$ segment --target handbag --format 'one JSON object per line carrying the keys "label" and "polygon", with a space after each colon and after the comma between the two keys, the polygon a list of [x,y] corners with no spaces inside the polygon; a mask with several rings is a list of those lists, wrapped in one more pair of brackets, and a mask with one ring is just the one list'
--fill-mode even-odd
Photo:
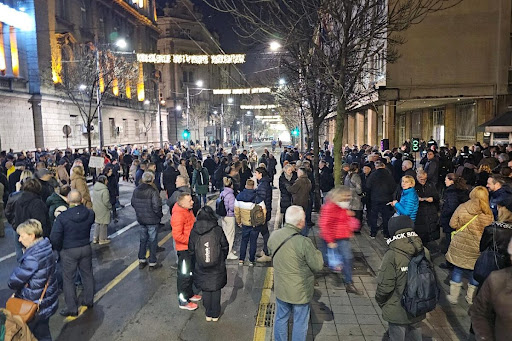
{"label": "handbag", "polygon": [[457,233],[462,231],[467,228],[470,224],[471,223],[479,216],[477,215],[476,215],[471,219],[464,225],[458,230],[451,232],[451,237],[453,238]]}
{"label": "handbag", "polygon": [[342,258],[335,248],[327,248],[327,255],[328,265],[331,270],[336,273],[337,273],[341,272],[343,266],[343,262]]}
{"label": "handbag", "polygon": [[17,315],[26,323],[30,321],[34,318],[36,314],[39,310],[39,306],[41,303],[48,287],[50,279],[48,279],[47,283],[46,283],[38,303],[20,298],[14,297],[9,298],[6,303],[6,309],[11,312],[12,315]]}
{"label": "handbag", "polygon": [[493,244],[494,245],[490,246],[481,253],[476,262],[474,268],[473,276],[476,281],[482,284],[492,271],[498,270],[502,269],[506,267],[507,261],[508,256],[501,254],[498,250],[495,240],[495,231],[493,228]]}

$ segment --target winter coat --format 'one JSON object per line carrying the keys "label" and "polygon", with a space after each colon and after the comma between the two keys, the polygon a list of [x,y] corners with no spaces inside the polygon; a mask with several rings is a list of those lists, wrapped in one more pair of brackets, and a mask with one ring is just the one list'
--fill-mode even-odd
{"label": "winter coat", "polygon": [[226,209],[227,215],[225,216],[230,217],[234,217],[235,203],[234,189],[228,187],[224,187],[224,189],[221,193],[219,197],[224,198],[224,204]]}
{"label": "winter coat", "polygon": [[172,229],[172,235],[175,241],[176,247],[176,251],[184,251],[188,249],[189,239],[190,234],[195,222],[194,213],[190,210],[183,208],[177,204],[173,208],[170,222]]}
{"label": "winter coat", "polygon": [[162,209],[162,204],[159,192],[153,184],[142,183],[134,190],[131,201],[131,204],[135,211],[138,223],[142,225],[155,225],[159,224],[163,216]]}
{"label": "winter coat", "polygon": [[267,222],[271,219],[272,203],[272,188],[270,184],[270,178],[268,177],[262,177],[256,189],[256,194],[258,198],[257,201],[258,202],[264,201],[266,209],[266,222]]}
{"label": "winter coat", "polygon": [[100,224],[108,225],[111,218],[110,213],[112,209],[112,204],[110,201],[110,197],[108,189],[106,185],[100,182],[96,182],[93,188],[93,210],[95,214],[95,223]]}
{"label": "winter coat", "polygon": [[[205,195],[208,193],[209,181],[209,177],[208,170],[204,167],[202,167],[201,170],[194,169],[192,177],[192,182],[191,184],[194,189],[195,187],[195,192],[199,195]],[[201,172],[203,180],[203,185],[199,184],[199,172]]]}
{"label": "winter coat", "polygon": [[[38,179],[38,180],[41,185],[41,193],[40,195],[44,203],[46,201],[51,194],[55,193],[54,186],[48,181],[44,181],[40,179]],[[51,180],[54,181],[56,180],[52,178]]]}
{"label": "winter coat", "polygon": [[227,283],[227,274],[225,261],[229,251],[229,245],[226,237],[222,229],[217,222],[216,216],[213,216],[211,220],[199,220],[195,222],[189,237],[188,248],[191,257],[196,257],[196,245],[201,235],[214,234],[221,244],[212,247],[221,248],[220,257],[220,262],[215,266],[207,268],[201,267],[199,263],[195,261],[194,273],[193,271],[194,284],[203,291],[216,291],[222,289]]}
{"label": "winter coat", "polygon": [[38,303],[47,281],[48,287],[36,315],[44,319],[50,318],[57,310],[59,293],[57,279],[55,275],[56,261],[52,251],[52,245],[46,237],[36,242],[26,249],[18,265],[13,271],[8,281],[8,287],[16,291],[15,296],[20,298]]}
{"label": "winter coat", "polygon": [[434,184],[429,181],[427,181],[425,185],[421,185],[418,181],[416,184],[415,189],[419,198],[425,198],[432,197],[433,201],[432,203],[425,201],[420,201],[416,217],[414,230],[424,242],[438,239],[438,216],[439,194]]}
{"label": "winter coat", "polygon": [[335,242],[336,240],[347,239],[353,237],[353,232],[359,229],[359,221],[355,218],[348,215],[348,211],[342,208],[335,203],[330,201],[329,201],[321,207],[319,221],[320,235],[323,240],[327,243]]}
{"label": "winter coat", "polygon": [[16,185],[20,180],[21,175],[22,171],[21,169],[15,169],[15,171],[9,175],[8,173],[9,188],[9,192],[11,193],[16,192]]}
{"label": "winter coat", "polygon": [[176,179],[179,174],[179,172],[172,166],[168,166],[163,172],[162,178],[163,184],[163,186],[167,193],[168,197],[169,197],[175,192],[176,188]]}
{"label": "winter coat", "polygon": [[5,321],[4,325],[5,327],[5,332],[3,340],[8,341],[37,341],[37,340],[32,333],[29,328],[27,324],[22,320],[20,316],[16,315],[12,315],[7,309],[0,308],[0,319]]}
{"label": "winter coat", "polygon": [[272,233],[268,241],[268,248],[273,258],[274,274],[274,289],[276,297],[285,302],[293,304],[308,304],[312,299],[314,291],[314,273],[323,269],[323,260],[321,252],[315,247],[310,239],[299,234],[291,238],[281,247],[276,254],[276,250],[290,235],[300,233],[301,230],[294,226],[287,223],[284,227]]}
{"label": "winter coat", "polygon": [[56,176],[57,180],[59,180],[61,184],[68,184],[68,186],[70,182],[70,178],[65,165],[60,165],[57,167]]}
{"label": "winter coat", "polygon": [[263,209],[265,213],[266,210],[265,201],[258,201],[259,197],[254,189],[245,189],[240,193],[238,194],[235,200],[235,216],[237,224],[245,226],[252,227],[251,217],[250,213],[256,204],[260,205]]}
{"label": "winter coat", "polygon": [[417,193],[414,187],[412,187],[402,191],[400,201],[395,204],[395,209],[398,215],[403,215],[408,216],[414,221],[416,220],[417,210],[418,212],[419,201]]}
{"label": "winter coat", "polygon": [[204,160],[203,165],[206,169],[207,168],[209,174],[212,175],[213,175],[217,166],[215,162],[211,157],[208,157]]}
{"label": "winter coat", "polygon": [[287,208],[291,206],[292,204],[292,194],[286,188],[290,186],[297,180],[297,176],[295,172],[292,173],[292,175],[291,180],[287,180],[285,176],[284,171],[279,178],[280,199],[280,207],[281,213],[285,213]]}
{"label": "winter coat", "polygon": [[331,168],[330,170],[327,166],[319,170],[319,178],[320,188],[324,195],[331,190],[334,186],[334,179],[333,174]]}
{"label": "winter coat", "polygon": [[72,207],[60,214],[56,219],[50,235],[50,239],[53,246],[57,251],[64,249],[68,249],[82,247],[90,244],[90,231],[95,219],[95,215],[93,211],[87,208],[83,205],[77,205],[79,206]]}
{"label": "winter coat", "polygon": [[459,205],[469,200],[469,197],[467,191],[460,189],[456,188],[454,184],[445,189],[443,196],[443,204],[441,208],[440,215],[440,223],[445,233],[449,233],[454,230],[450,227],[450,220],[453,214]]}
{"label": "winter coat", "polygon": [[79,191],[82,197],[83,202],[84,206],[90,209],[92,208],[92,202],[89,190],[86,181],[83,171],[83,167],[75,167],[71,176],[71,188]]}
{"label": "winter coat", "polygon": [[382,316],[385,321],[396,324],[413,324],[425,319],[426,315],[421,315],[417,317],[411,317],[401,305],[401,298],[406,286],[408,266],[411,258],[423,250],[429,260],[430,258],[428,250],[423,247],[421,240],[413,230],[409,228],[405,228],[397,231],[393,237],[387,240],[389,247],[382,260],[377,279],[377,287],[375,295],[375,299],[382,310]]}
{"label": "winter coat", "polygon": [[432,182],[436,186],[438,181],[439,167],[439,160],[437,156],[432,159],[433,160],[428,160],[426,164],[425,165],[424,169],[427,174],[428,180]]}
{"label": "winter coat", "polygon": [[185,185],[180,187],[175,190],[167,201],[168,206],[171,212],[181,193],[187,193],[191,194],[192,198],[194,202],[193,212],[195,216],[199,210],[201,206],[199,199],[195,194],[192,194],[192,192],[189,186]]}
{"label": "winter coat", "polygon": [[512,188],[506,185],[504,185],[499,189],[495,191],[490,193],[490,207],[493,213],[495,221],[498,217],[498,205],[502,206],[506,206],[507,204],[512,203]]}
{"label": "winter coat", "polygon": [[352,193],[352,198],[350,204],[350,209],[356,211],[363,210],[362,197],[363,192],[361,182],[361,178],[359,174],[355,173],[350,173],[345,178],[344,185],[350,188]]}
{"label": "winter coat", "polygon": [[269,173],[272,178],[276,173],[277,160],[274,158],[268,158],[267,161],[267,167],[268,173]]}
{"label": "winter coat", "polygon": [[392,201],[392,197],[394,192],[396,188],[396,184],[392,175],[385,169],[381,168],[382,169],[376,169],[370,173],[366,181],[366,187],[369,192],[370,190],[370,196],[372,204],[379,203],[387,203]]}
{"label": "winter coat", "polygon": [[58,211],[62,211],[66,210],[69,206],[68,204],[63,197],[58,194],[54,192],[52,195],[50,195],[46,201],[46,204],[48,208],[48,212],[50,224],[53,225],[54,221],[56,217],[55,212]]}
{"label": "winter coat", "polygon": [[180,174],[181,175],[186,177],[189,178],[188,172],[186,166],[185,166],[181,164],[178,166],[178,170]]}
{"label": "winter coat", "polygon": [[251,178],[252,178],[253,175],[251,170],[249,167],[244,170],[246,171],[242,171],[242,167],[240,170],[240,191],[244,189],[246,185],[247,180]]}
{"label": "winter coat", "polygon": [[469,312],[474,332],[476,336],[476,340],[495,340],[499,341],[506,340],[510,340],[512,333],[512,266],[504,269],[492,272],[482,285],[478,294],[473,300],[473,305],[470,307]]}
{"label": "winter coat", "polygon": [[468,225],[465,229],[458,232],[453,236],[446,256],[446,260],[458,267],[465,269],[473,270],[476,262],[480,254],[480,241],[485,227],[489,225],[493,220],[492,214],[483,214],[478,200],[469,200],[458,207],[454,213],[450,221],[450,225],[453,229],[458,230],[462,228],[467,223],[476,215],[479,215],[475,220]]}
{"label": "winter coat", "polygon": [[292,193],[292,201],[293,205],[301,206],[306,212],[309,204],[309,199],[312,186],[311,182],[308,178],[306,174],[302,176],[298,177],[296,181],[292,185],[287,187],[288,192]]}
{"label": "winter coat", "polygon": [[480,241],[480,252],[492,247],[492,248],[496,247],[497,251],[502,255],[506,256],[509,261],[508,249],[508,245],[512,237],[512,224],[505,222],[498,222],[494,221],[491,225],[485,227],[482,237]]}
{"label": "winter coat", "polygon": [[14,221],[13,228],[15,229],[22,223],[29,219],[35,219],[41,222],[43,230],[43,236],[47,237],[50,235],[51,227],[48,214],[48,209],[46,205],[42,200],[40,196],[31,192],[25,192],[21,192],[20,196],[16,200],[14,204]]}

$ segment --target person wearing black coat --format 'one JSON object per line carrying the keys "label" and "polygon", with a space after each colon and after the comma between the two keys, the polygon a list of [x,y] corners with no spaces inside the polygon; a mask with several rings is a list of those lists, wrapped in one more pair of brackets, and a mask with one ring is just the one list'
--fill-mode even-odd
{"label": "person wearing black coat", "polygon": [[274,183],[274,177],[276,173],[276,171],[277,161],[273,155],[274,154],[270,154],[269,158],[267,160],[267,171],[268,171],[271,182],[272,187]]}
{"label": "person wearing black coat", "polygon": [[331,169],[327,167],[327,163],[323,160],[322,159],[319,163],[319,177],[320,189],[322,192],[324,198],[328,192],[333,188],[334,188],[334,179],[333,174]]}
{"label": "person wearing black coat", "polygon": [[165,170],[163,172],[163,185],[166,191],[168,199],[176,190],[176,179],[179,174],[180,174],[178,170],[177,171],[174,165],[175,164],[169,164]]}
{"label": "person wearing black coat", "polygon": [[119,196],[118,178],[115,173],[115,167],[111,164],[107,164],[103,171],[103,175],[107,176],[108,181],[107,186],[109,192],[110,198],[110,202],[112,205],[112,216],[116,224],[118,222],[117,215],[116,201]]}
{"label": "person wearing black coat", "polygon": [[439,194],[434,184],[427,180],[427,174],[423,171],[419,171],[417,175],[417,181],[415,187],[419,200],[419,205],[415,222],[414,230],[422,240],[422,244],[426,246],[428,242],[439,239],[440,237],[440,232],[438,226],[438,214],[437,216],[439,201]]}
{"label": "person wearing black coat", "polygon": [[[199,211],[195,222],[190,234],[188,247],[188,251],[194,263],[194,269],[193,273],[194,283],[198,288],[202,290],[202,298],[206,313],[206,321],[217,321],[221,312],[221,290],[227,283],[227,274],[225,261],[229,251],[229,244],[225,235],[222,229],[218,224],[218,218],[213,210],[210,206],[205,206]],[[210,249],[217,248],[219,259],[213,261],[215,264],[210,267],[203,267],[197,259],[204,253],[199,249],[204,246],[199,243],[199,239],[210,239],[215,241],[214,245],[210,245]]]}
{"label": "person wearing black coat", "polygon": [[272,188],[270,184],[270,179],[267,172],[265,168],[261,167],[257,167],[255,171],[255,176],[259,183],[256,189],[256,202],[264,201],[266,209],[266,223],[258,227],[263,237],[263,256],[257,259],[258,262],[266,262],[271,261],[268,250],[267,245],[268,239],[270,234],[268,228],[268,223],[271,219],[272,205]]}
{"label": "person wearing black coat", "polygon": [[131,165],[133,161],[133,157],[130,153],[126,152],[123,156],[123,179],[126,181],[130,180],[129,179],[129,172]]}
{"label": "person wearing black coat", "polygon": [[393,211],[388,203],[393,201],[393,195],[396,189],[396,184],[393,177],[384,164],[380,161],[375,161],[375,170],[371,172],[366,181],[366,188],[370,193],[371,208],[368,220],[371,230],[370,237],[375,238],[378,230],[377,221],[379,212],[382,216],[382,222],[383,232],[385,237],[389,237],[388,228],[388,222],[393,214]]}
{"label": "person wearing black coat", "polygon": [[240,177],[240,189],[244,190],[247,180],[251,178],[252,178],[253,174],[251,170],[248,165],[248,160],[242,160],[241,163],[242,165],[239,171]]}
{"label": "person wearing black coat", "polygon": [[[213,179],[216,167],[217,167],[217,165],[214,160],[209,154],[204,161],[203,164],[203,165],[208,171],[209,176],[210,178],[210,182],[212,183],[212,187],[214,182],[214,180]],[[212,188],[213,191],[213,187]]]}
{"label": "person wearing black coat", "polygon": [[297,174],[293,170],[293,165],[286,165],[283,170],[282,174],[279,178],[280,200],[280,213],[285,214],[287,208],[292,205],[292,194],[287,190],[287,186],[291,186],[295,182],[297,178]]}

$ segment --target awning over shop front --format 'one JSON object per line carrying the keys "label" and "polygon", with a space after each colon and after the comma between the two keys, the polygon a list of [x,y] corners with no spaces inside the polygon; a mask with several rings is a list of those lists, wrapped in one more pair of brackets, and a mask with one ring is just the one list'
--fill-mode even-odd
{"label": "awning over shop front", "polygon": [[502,133],[508,133],[512,132],[512,111],[509,111],[482,124],[477,127],[477,131],[485,132]]}

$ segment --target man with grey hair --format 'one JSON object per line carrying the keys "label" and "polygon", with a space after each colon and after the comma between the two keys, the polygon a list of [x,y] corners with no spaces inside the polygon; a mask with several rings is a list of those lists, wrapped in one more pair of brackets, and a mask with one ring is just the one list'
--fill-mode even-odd
{"label": "man with grey hair", "polygon": [[[63,277],[63,286],[64,296],[67,308],[59,313],[63,316],[78,316],[78,305],[83,305],[89,308],[93,307],[94,293],[94,281],[92,267],[92,251],[90,243],[90,232],[95,220],[95,215],[93,211],[85,207],[82,203],[82,195],[76,190],[72,190],[68,195],[69,208],[58,216],[55,221],[50,236],[50,241],[55,250],[59,251],[62,265]],[[79,302],[76,294],[75,281],[75,276],[78,270],[79,270],[84,288],[81,295],[81,302]]]}
{"label": "man with grey hair", "polygon": [[160,268],[162,265],[158,263],[156,255],[158,246],[157,233],[158,226],[163,215],[162,210],[162,204],[159,192],[154,183],[155,175],[148,171],[143,173],[139,186],[134,190],[131,201],[131,205],[135,210],[137,221],[141,226],[140,235],[140,242],[138,255],[139,263],[139,269],[143,269],[147,264],[146,251],[149,247],[149,270],[151,271]]}
{"label": "man with grey hair", "polygon": [[286,210],[285,217],[286,222],[283,228],[275,231],[271,235],[268,242],[268,247],[273,259],[274,273],[274,286],[277,304],[274,328],[274,336],[276,341],[283,341],[288,340],[288,321],[292,310],[294,318],[292,336],[292,340],[306,340],[310,310],[310,304],[314,291],[314,273],[323,269],[323,260],[321,252],[315,247],[309,238],[301,235],[302,229],[306,226],[304,209],[300,206],[292,205]]}
{"label": "man with grey hair", "polygon": [[416,175],[415,171],[411,168],[413,168],[413,164],[412,161],[408,160],[405,160],[402,162],[402,166],[403,176],[411,176],[416,179]]}

